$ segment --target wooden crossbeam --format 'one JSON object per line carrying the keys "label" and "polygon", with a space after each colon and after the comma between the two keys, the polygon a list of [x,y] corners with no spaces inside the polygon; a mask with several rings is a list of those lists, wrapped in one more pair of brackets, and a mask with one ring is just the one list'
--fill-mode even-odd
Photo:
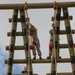
{"label": "wooden crossbeam", "polygon": [[[68,72],[64,73],[57,73],[57,75],[72,75],[72,73],[66,73]],[[49,73],[47,73],[47,75],[52,75]]]}
{"label": "wooden crossbeam", "polygon": [[[51,63],[51,59],[40,59],[42,60],[38,59],[33,60],[32,58],[32,63]],[[15,59],[17,60],[13,60],[13,64],[25,64],[26,62],[26,60],[24,59],[17,59],[19,60]],[[68,58],[61,58],[63,59],[58,59],[57,62],[60,63],[69,63],[70,61],[70,59]],[[9,63],[8,62],[8,60],[5,60],[5,64]]]}
{"label": "wooden crossbeam", "polygon": [[[59,44],[59,48],[68,48],[68,44]],[[74,49],[75,48],[75,44],[73,44]]]}
{"label": "wooden crossbeam", "polygon": [[[60,30],[60,33],[58,34],[62,35],[66,34],[66,31],[64,30]],[[22,32],[16,32],[16,36],[23,36]],[[7,36],[10,36],[11,34],[11,32],[7,32]],[[53,30],[50,30],[50,34],[53,35]],[[75,30],[72,30],[72,34],[75,34]]]}
{"label": "wooden crossbeam", "polygon": [[[22,32],[16,32],[16,36],[23,36]],[[11,34],[11,32],[7,32],[7,36],[10,36]]]}
{"label": "wooden crossbeam", "polygon": [[[60,30],[59,34],[62,35],[66,34],[66,31],[64,30]],[[50,34],[53,35],[53,30],[54,29],[50,30]],[[72,34],[75,34],[75,30],[71,30]]]}
{"label": "wooden crossbeam", "polygon": [[[72,20],[74,18],[71,16],[69,16],[69,19]],[[17,22],[21,22],[20,17],[19,19],[18,17]],[[63,15],[60,19],[60,20],[64,20],[64,19]],[[12,18],[9,18],[9,22],[12,22]],[[54,17],[52,17],[52,22],[54,19]]]}
{"label": "wooden crossbeam", "polygon": [[[28,9],[35,9],[48,8],[54,8],[54,3],[53,2],[51,3],[28,3],[27,7],[28,5]],[[0,9],[24,9],[24,5],[25,7],[24,3],[22,4],[0,4]],[[57,6],[61,8],[68,7],[75,7],[75,2],[57,2]]]}
{"label": "wooden crossbeam", "polygon": [[[17,22],[21,22],[20,17],[19,19],[18,17]],[[12,18],[9,18],[9,22],[12,22]]]}
{"label": "wooden crossbeam", "polygon": [[[64,20],[64,17],[62,16],[61,15],[60,20]],[[71,16],[69,16],[69,19],[72,20],[74,18]],[[52,17],[52,21],[54,21],[54,17]],[[10,18],[9,21],[10,22],[12,22]]]}
{"label": "wooden crossbeam", "polygon": [[[68,48],[68,44],[59,44],[59,48]],[[75,44],[73,44],[73,45],[75,49]],[[52,44],[51,43],[51,45],[52,45]]]}
{"label": "wooden crossbeam", "polygon": [[[19,46],[15,46],[14,49],[15,50],[24,50],[26,48],[24,46],[18,45]],[[68,48],[68,44],[59,44],[59,48]],[[34,49],[34,45],[30,45],[30,49]],[[75,48],[75,43],[74,46]],[[5,49],[8,50],[10,49]],[[7,47],[7,46],[6,45],[6,47]],[[8,45],[8,47],[9,47],[9,46]]]}
{"label": "wooden crossbeam", "polygon": [[59,48],[68,48],[68,44],[61,44],[60,43]]}
{"label": "wooden crossbeam", "polygon": [[[14,50],[24,50],[25,48],[26,47],[19,45],[21,46],[16,46],[15,45]],[[30,49],[34,49],[34,45],[30,45]],[[6,51],[7,49],[8,51],[10,47],[10,46],[5,46],[8,47],[9,47],[8,50],[6,47]]]}
{"label": "wooden crossbeam", "polygon": [[14,50],[24,50],[25,49],[24,46],[16,46],[15,45]]}

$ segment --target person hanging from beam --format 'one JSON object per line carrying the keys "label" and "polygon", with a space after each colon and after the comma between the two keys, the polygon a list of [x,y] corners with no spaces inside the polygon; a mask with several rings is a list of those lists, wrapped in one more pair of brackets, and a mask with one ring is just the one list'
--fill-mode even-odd
{"label": "person hanging from beam", "polygon": [[34,55],[33,59],[36,59],[36,51],[37,50],[39,58],[40,59],[42,59],[41,55],[42,55],[40,48],[40,42],[38,38],[37,31],[37,30],[30,22],[30,18],[28,18],[30,17],[26,18],[26,24],[28,28],[29,26],[27,25],[30,25],[30,35],[32,36],[33,40],[32,44],[34,44],[36,48],[37,49],[35,50],[36,49],[32,50],[33,52],[33,57]]}

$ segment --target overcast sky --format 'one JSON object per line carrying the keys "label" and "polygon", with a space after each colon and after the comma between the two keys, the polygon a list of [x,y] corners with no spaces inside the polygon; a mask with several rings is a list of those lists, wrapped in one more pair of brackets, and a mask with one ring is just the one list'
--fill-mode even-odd
{"label": "overcast sky", "polygon": [[[49,53],[49,49],[48,48],[50,36],[49,34],[49,30],[52,29],[51,25],[52,23],[51,18],[54,14],[54,10],[52,9],[30,9],[32,10],[28,10],[28,14],[30,18],[32,24],[37,28],[38,32],[38,36],[40,40],[42,55],[43,58],[46,59]],[[1,25],[0,30],[0,75],[1,75],[6,73],[6,65],[4,64],[4,60],[8,58],[8,52],[6,52],[5,47],[5,46],[10,44],[10,36],[8,39],[7,34],[7,32],[10,32],[11,28],[11,23],[9,23],[9,18],[13,17],[12,16],[12,10],[0,10],[0,27]],[[46,75],[46,73],[50,73],[51,66],[49,65],[51,64],[33,64],[33,71],[34,73],[38,73],[40,75]],[[16,3],[23,3],[27,1],[29,3],[41,3],[50,2],[54,2],[54,0],[0,0],[0,4],[8,4],[13,3],[11,4]],[[57,67],[58,65],[57,70],[59,72],[67,72],[71,71],[71,65],[69,64],[58,64]],[[73,16],[73,20],[69,22],[71,22],[71,24],[72,29],[75,29],[75,25],[74,27],[75,21],[75,8],[69,8],[69,15],[72,15]],[[22,71],[25,64],[24,65],[20,64],[21,65],[14,65],[13,72],[13,73],[17,74],[22,72],[20,71]],[[14,58],[17,59],[22,59],[26,58],[24,56],[24,51],[15,51],[15,55]],[[68,49],[64,49],[66,50],[61,50],[60,53],[63,58],[64,58],[67,57],[65,58],[69,57],[69,54]],[[18,45],[23,44],[23,40],[22,37],[17,37],[16,41],[16,45]],[[63,44],[67,43],[67,41],[66,36],[60,36],[60,43],[64,43]],[[61,22],[61,28],[62,30],[65,29],[64,24],[64,22]],[[18,27],[17,30],[21,30],[21,25],[22,24],[18,23]],[[62,0],[57,0],[55,1],[59,2],[62,2]],[[73,0],[63,0],[64,1],[75,1]],[[75,37],[74,35],[73,38],[73,39],[75,43],[74,37]],[[18,68],[18,72],[17,70]]]}

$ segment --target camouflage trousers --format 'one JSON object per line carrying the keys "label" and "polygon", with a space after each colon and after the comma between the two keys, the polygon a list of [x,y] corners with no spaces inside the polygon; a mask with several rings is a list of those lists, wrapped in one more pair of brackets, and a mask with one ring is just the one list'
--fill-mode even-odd
{"label": "camouflage trousers", "polygon": [[33,43],[35,47],[33,51],[33,55],[36,55],[36,49],[39,56],[41,55],[40,47],[40,43],[38,37],[37,39],[33,39]]}

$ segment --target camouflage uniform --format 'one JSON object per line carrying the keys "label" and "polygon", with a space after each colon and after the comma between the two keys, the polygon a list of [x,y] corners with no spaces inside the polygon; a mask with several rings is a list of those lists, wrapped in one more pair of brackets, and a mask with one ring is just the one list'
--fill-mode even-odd
{"label": "camouflage uniform", "polygon": [[50,40],[49,46],[51,45],[52,46],[51,50],[49,47],[49,55],[47,58],[47,59],[51,58],[53,46],[53,35],[51,35]]}
{"label": "camouflage uniform", "polygon": [[[41,55],[40,46],[40,42],[37,35],[37,30],[31,23],[27,23],[30,25],[30,34],[33,38],[33,40],[32,45],[33,43],[35,47],[33,51],[32,49],[34,58],[32,59],[36,59],[36,50],[37,50],[39,58],[40,59],[42,59]],[[28,26],[28,25],[27,24],[27,26]]]}
{"label": "camouflage uniform", "polygon": [[[53,35],[51,35],[50,40],[49,47],[51,44],[52,48],[49,48],[49,57],[48,55],[47,59],[51,58],[53,46]],[[59,56],[60,52],[59,48],[57,52],[58,53],[57,56],[59,58],[61,58],[61,56]],[[52,28],[52,30],[53,30],[53,29]],[[50,31],[49,30],[49,32],[50,32]],[[59,40],[60,40],[60,39],[59,38]],[[59,45],[59,42],[58,43]]]}

